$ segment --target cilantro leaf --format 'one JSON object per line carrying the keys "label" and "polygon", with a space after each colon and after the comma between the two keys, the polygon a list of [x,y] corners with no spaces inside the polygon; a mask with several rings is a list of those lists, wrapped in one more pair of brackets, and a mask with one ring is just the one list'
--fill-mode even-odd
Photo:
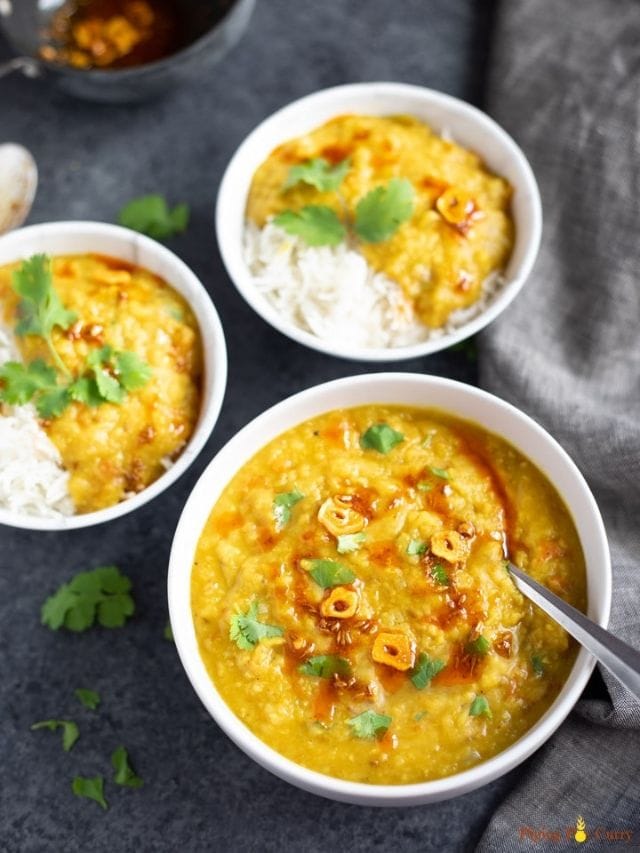
{"label": "cilantro leaf", "polygon": [[371,739],[385,733],[389,727],[392,721],[391,716],[379,714],[371,710],[367,710],[347,721],[348,725],[352,727],[352,731],[355,736],[359,738]]}
{"label": "cilantro leaf", "polygon": [[326,159],[319,157],[291,167],[284,185],[285,190],[290,188],[301,182],[314,187],[321,192],[337,190],[341,184],[350,168],[350,160],[347,158],[332,166]]}
{"label": "cilantro leaf", "polygon": [[298,211],[286,210],[275,216],[273,222],[289,234],[300,237],[310,246],[336,245],[344,239],[346,230],[334,210],[326,206],[318,205],[308,205],[303,207]]}
{"label": "cilantro leaf", "polygon": [[545,670],[545,666],[543,658],[538,654],[533,654],[531,657],[531,665],[534,673],[536,677],[540,677],[544,674]]}
{"label": "cilantro leaf", "polygon": [[483,656],[487,654],[491,647],[489,641],[484,636],[480,635],[472,641],[468,642],[466,646],[466,650],[469,654],[473,654],[479,656]]}
{"label": "cilantro leaf", "polygon": [[33,731],[41,729],[46,729],[54,731],[62,727],[62,740],[63,750],[66,752],[70,751],[80,736],[78,727],[75,722],[67,720],[45,720],[33,724],[30,728]]}
{"label": "cilantro leaf", "polygon": [[358,236],[366,242],[377,243],[387,239],[393,235],[397,228],[412,216],[413,210],[414,189],[409,180],[397,178],[392,178],[387,185],[377,187],[360,200],[356,208],[355,221],[355,229]]}
{"label": "cilantro leaf", "polygon": [[406,551],[407,555],[413,556],[417,556],[421,555],[425,553],[427,549],[426,543],[418,540],[411,540],[408,545]]}
{"label": "cilantro leaf", "polygon": [[258,619],[258,601],[253,601],[246,613],[236,613],[231,618],[229,636],[231,640],[235,642],[240,649],[247,650],[253,649],[262,639],[281,636],[285,633],[282,628],[262,623]]}
{"label": "cilantro leaf", "polygon": [[139,788],[143,785],[143,781],[135,772],[130,765],[128,753],[124,746],[118,746],[111,755],[111,762],[115,771],[113,779],[116,784],[126,787],[135,788]]}
{"label": "cilantro leaf", "polygon": [[327,559],[313,559],[311,560],[302,561],[301,565],[307,570],[316,583],[320,586],[324,588],[332,587],[338,585],[352,583],[356,577],[355,573],[350,569],[339,562]]}
{"label": "cilantro leaf", "polygon": [[337,538],[337,551],[341,554],[351,553],[357,551],[366,540],[366,535],[363,531],[358,533],[339,535]]}
{"label": "cilantro leaf", "polygon": [[92,626],[96,620],[104,627],[121,627],[134,611],[134,601],[129,592],[131,584],[128,578],[120,573],[116,566],[98,568],[91,571],[79,573],[68,583],[60,586],[56,593],[44,602],[41,613],[41,622],[54,630],[64,627],[71,631],[81,632]]}
{"label": "cilantro leaf", "polygon": [[113,362],[118,380],[121,386],[127,391],[132,391],[140,388],[147,384],[152,375],[152,371],[149,365],[144,362],[137,353],[129,351],[117,351],[113,357]]}
{"label": "cilantro leaf", "polygon": [[180,204],[170,210],[164,196],[157,194],[152,194],[134,199],[121,209],[118,215],[119,224],[159,240],[163,240],[186,230],[189,221],[190,211],[189,206],[185,204]]}
{"label": "cilantro leaf", "polygon": [[105,367],[111,367],[111,360],[113,352],[110,346],[105,346],[90,352],[86,359],[88,367],[93,371],[98,392],[105,401],[120,404],[124,400],[125,392],[116,378],[108,372]]}
{"label": "cilantro leaf", "polygon": [[275,495],[273,503],[273,513],[275,521],[276,530],[280,531],[288,524],[291,519],[291,509],[305,496],[296,489],[292,491]]}
{"label": "cilantro leaf", "polygon": [[97,383],[94,377],[81,376],[72,382],[68,387],[68,393],[72,400],[88,405],[90,407],[96,407],[102,404],[104,401],[98,389]]}
{"label": "cilantro leaf", "polygon": [[485,716],[492,719],[492,713],[488,701],[485,696],[481,695],[476,696],[471,705],[469,711],[469,716]]}
{"label": "cilantro leaf", "polygon": [[429,469],[433,475],[442,479],[449,480],[450,478],[448,471],[446,469],[440,468],[434,466],[430,466]]}
{"label": "cilantro leaf", "polygon": [[347,659],[334,655],[318,655],[310,658],[298,667],[299,672],[306,675],[324,678],[330,678],[335,674],[348,676],[351,672],[351,666]]}
{"label": "cilantro leaf", "polygon": [[72,782],[72,791],[76,796],[93,800],[99,804],[104,810],[108,810],[108,804],[104,797],[103,789],[104,783],[104,778],[100,775],[92,778],[84,777],[75,777]]}
{"label": "cilantro leaf", "polygon": [[71,399],[68,391],[66,387],[57,386],[38,395],[35,403],[38,414],[42,419],[47,420],[60,415],[68,406]]}
{"label": "cilantro leaf", "polygon": [[94,377],[83,384],[78,379],[73,385],[72,394],[93,406],[97,395],[98,402],[122,403],[127,392],[143,387],[149,380],[152,374],[151,368],[135,352],[123,351],[114,351],[109,345],[90,351],[86,360],[88,369],[93,372]]}
{"label": "cilantro leaf", "polygon": [[3,384],[0,394],[2,400],[13,405],[23,405],[29,402],[37,392],[48,389],[56,384],[56,372],[41,359],[37,359],[28,365],[13,361],[7,362],[0,367],[0,379]]}
{"label": "cilantro leaf", "polygon": [[438,583],[442,585],[449,585],[449,577],[447,572],[443,566],[438,563],[432,567],[430,572],[433,579]]}
{"label": "cilantro leaf", "polygon": [[445,666],[445,662],[439,659],[433,659],[425,653],[421,653],[418,657],[416,664],[411,675],[411,681],[418,690],[421,690],[428,686],[431,681]]}
{"label": "cilantro leaf", "polygon": [[361,437],[360,444],[363,449],[374,449],[383,454],[386,454],[396,446],[404,441],[404,435],[391,427],[385,423],[381,423],[369,427]]}
{"label": "cilantro leaf", "polygon": [[78,688],[73,691],[75,696],[84,707],[90,710],[96,710],[100,703],[101,698],[98,692],[90,689],[82,688]]}

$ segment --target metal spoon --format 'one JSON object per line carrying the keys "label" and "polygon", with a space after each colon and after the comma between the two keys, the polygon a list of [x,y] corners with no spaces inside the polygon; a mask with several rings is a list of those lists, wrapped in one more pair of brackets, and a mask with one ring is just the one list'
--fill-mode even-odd
{"label": "metal spoon", "polygon": [[21,226],[29,214],[35,196],[38,179],[37,167],[34,159],[30,152],[23,146],[12,143],[0,144],[0,235]]}
{"label": "metal spoon", "polygon": [[560,625],[583,646],[619,680],[621,684],[637,698],[640,699],[640,652],[616,637],[531,578],[525,573],[509,562],[508,567],[520,592],[536,604]]}

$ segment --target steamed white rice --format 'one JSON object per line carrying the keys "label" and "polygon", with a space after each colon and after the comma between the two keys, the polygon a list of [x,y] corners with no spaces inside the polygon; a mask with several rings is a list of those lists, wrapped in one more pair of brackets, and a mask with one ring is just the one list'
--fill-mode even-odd
{"label": "steamed white rice", "polygon": [[503,281],[501,276],[493,276],[485,282],[481,298],[470,307],[453,313],[444,327],[432,330],[418,320],[400,285],[383,274],[373,271],[360,253],[341,243],[334,247],[310,247],[301,239],[290,235],[269,221],[262,229],[248,221],[245,230],[244,256],[258,289],[285,320],[323,339],[339,341],[357,348],[393,348],[407,346],[440,337],[463,325],[483,312]]}
{"label": "steamed white rice", "polygon": [[[68,490],[69,475],[63,468],[59,452],[40,425],[34,405],[10,406],[0,403],[0,507],[17,514],[47,518],[54,518],[74,514],[74,506]],[[0,327],[0,364],[14,360],[20,360],[12,334],[5,328]]]}

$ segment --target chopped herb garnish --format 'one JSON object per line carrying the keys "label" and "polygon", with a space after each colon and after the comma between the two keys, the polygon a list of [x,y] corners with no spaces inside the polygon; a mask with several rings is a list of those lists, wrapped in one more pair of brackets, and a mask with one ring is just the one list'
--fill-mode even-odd
{"label": "chopped herb garnish", "polygon": [[466,648],[467,652],[474,655],[483,656],[487,654],[491,647],[489,641],[481,635],[468,643],[467,642]]}
{"label": "chopped herb garnish", "polygon": [[385,733],[389,727],[392,721],[391,716],[379,714],[371,710],[367,710],[347,721],[348,725],[352,727],[352,732],[356,737],[366,739],[371,739]]}
{"label": "chopped herb garnish", "polygon": [[344,238],[347,231],[335,212],[332,208],[321,205],[306,205],[298,211],[286,210],[274,217],[274,223],[291,235],[300,237],[310,246],[338,245]]}
{"label": "chopped herb garnish", "polygon": [[62,744],[65,752],[69,752],[79,737],[79,728],[75,722],[67,720],[46,720],[34,723],[30,728],[34,731],[42,729],[46,729],[52,731],[62,728]]}
{"label": "chopped herb garnish", "polygon": [[360,439],[360,444],[363,449],[373,449],[383,454],[387,454],[397,445],[404,441],[404,435],[391,427],[385,423],[381,423],[369,427],[362,435]]}
{"label": "chopped herb garnish", "polygon": [[168,641],[174,641],[174,638],[170,622],[167,622],[164,629],[163,634],[164,639]]}
{"label": "chopped herb garnish", "polygon": [[355,580],[356,576],[354,572],[346,566],[339,562],[327,559],[313,559],[311,560],[302,561],[302,566],[306,569],[317,584],[324,588],[331,587],[342,584],[350,584]]}
{"label": "chopped herb garnish", "polygon": [[240,649],[251,650],[263,639],[283,636],[284,632],[282,628],[262,623],[258,619],[258,601],[253,601],[247,612],[234,614],[231,618],[229,636],[231,640],[235,642]]}
{"label": "chopped herb garnish", "polygon": [[363,531],[358,533],[341,535],[337,537],[337,549],[338,553],[343,554],[352,553],[358,550],[366,540],[366,535]]}
{"label": "chopped herb garnish", "polygon": [[399,226],[412,217],[413,210],[414,188],[409,180],[398,178],[392,178],[387,185],[377,187],[360,200],[356,208],[355,217],[355,230],[360,239],[372,243],[377,243],[387,239],[393,235]]}
{"label": "chopped herb garnish", "polygon": [[126,787],[135,788],[140,788],[143,784],[143,780],[135,773],[130,764],[128,753],[124,746],[120,746],[115,749],[111,756],[111,763],[115,771],[113,779],[116,784]]}
{"label": "chopped herb garnish", "polygon": [[124,206],[117,215],[119,224],[159,240],[163,240],[186,230],[189,221],[190,211],[188,204],[179,204],[170,210],[165,198],[158,194],[152,194],[134,199]]}
{"label": "chopped herb garnish", "polygon": [[425,482],[419,482],[417,485],[417,489],[420,491],[427,492],[431,491],[433,489],[433,485],[429,483]]}
{"label": "chopped herb garnish", "polygon": [[45,601],[41,611],[41,622],[54,630],[64,627],[73,631],[81,632],[92,626],[96,619],[101,626],[109,628],[121,627],[134,612],[134,602],[130,593],[131,581],[114,566],[108,566],[77,574],[70,582],[61,586],[56,593]]}
{"label": "chopped herb garnish", "polygon": [[448,471],[444,469],[432,466],[431,465],[429,469],[434,476],[447,480],[450,479]]}
{"label": "chopped herb garnish", "polygon": [[293,491],[277,494],[274,499],[273,504],[273,513],[275,521],[276,530],[280,531],[288,524],[291,519],[291,508],[303,499],[304,495],[295,488]]}
{"label": "chopped herb garnish", "polygon": [[321,192],[334,191],[338,189],[350,168],[350,162],[348,158],[332,166],[326,159],[321,157],[309,160],[303,163],[294,165],[290,169],[284,187],[285,191],[299,183],[305,183],[314,187]]}
{"label": "chopped herb garnish", "polygon": [[432,578],[438,583],[444,585],[449,585],[449,577],[447,571],[441,564],[437,564],[432,566],[430,572]]}
{"label": "chopped herb garnish", "polygon": [[408,545],[406,549],[406,553],[411,556],[417,556],[421,555],[425,553],[427,549],[427,543],[417,540],[411,540]]}
{"label": "chopped herb garnish", "polygon": [[75,777],[72,782],[72,791],[76,796],[93,800],[99,804],[104,810],[108,810],[108,804],[104,797],[103,789],[104,783],[104,778],[100,775],[92,778],[82,777]]}
{"label": "chopped herb garnish", "polygon": [[321,655],[310,658],[297,668],[304,675],[326,678],[330,678],[335,674],[348,676],[351,672],[350,662],[344,658],[334,655]]}
{"label": "chopped herb garnish", "polygon": [[75,696],[84,707],[90,710],[96,710],[100,703],[101,699],[99,693],[93,690],[84,688],[78,688],[73,691]]}
{"label": "chopped herb garnish", "polygon": [[472,716],[485,716],[492,719],[492,713],[488,701],[484,695],[477,695],[470,706],[469,715]]}
{"label": "chopped herb garnish", "polygon": [[535,654],[531,656],[531,663],[534,674],[538,677],[542,676],[545,671],[545,666],[544,662],[542,658],[539,654]]}
{"label": "chopped herb garnish", "polygon": [[64,330],[68,329],[77,319],[76,315],[64,307],[54,287],[49,258],[43,254],[38,254],[24,261],[12,275],[12,288],[22,298],[18,306],[18,315],[20,319],[15,329],[17,336],[35,335],[43,338],[58,369],[68,377],[70,372],[62,361],[53,344],[52,333],[56,326]]}
{"label": "chopped herb garnish", "polygon": [[431,681],[445,666],[445,662],[439,659],[431,658],[427,653],[421,653],[418,657],[416,664],[411,674],[411,681],[416,688],[421,690],[428,686]]}

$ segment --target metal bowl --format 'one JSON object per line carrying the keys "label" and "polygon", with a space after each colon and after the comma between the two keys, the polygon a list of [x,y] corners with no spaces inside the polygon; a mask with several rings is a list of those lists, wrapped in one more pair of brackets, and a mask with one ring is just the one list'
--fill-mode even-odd
{"label": "metal bowl", "polygon": [[205,0],[181,0],[180,13],[188,23],[189,35],[186,46],[164,59],[130,68],[97,70],[93,69],[82,70],[46,61],[38,56],[43,34],[47,29],[53,16],[63,4],[64,0],[0,0],[0,29],[17,56],[0,68],[0,77],[14,70],[20,70],[28,76],[51,80],[67,93],[88,100],[117,103],[140,101],[163,93],[195,72],[219,62],[238,40],[246,28],[255,4],[255,0],[222,0],[222,5],[228,7],[220,16],[220,3],[214,4]]}

